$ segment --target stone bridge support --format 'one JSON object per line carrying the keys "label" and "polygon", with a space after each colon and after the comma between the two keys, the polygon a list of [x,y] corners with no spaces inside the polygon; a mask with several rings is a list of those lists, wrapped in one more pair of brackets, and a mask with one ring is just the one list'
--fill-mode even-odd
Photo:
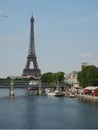
{"label": "stone bridge support", "polygon": [[11,79],[10,88],[10,94],[8,95],[13,96],[14,96],[14,84],[13,79]]}

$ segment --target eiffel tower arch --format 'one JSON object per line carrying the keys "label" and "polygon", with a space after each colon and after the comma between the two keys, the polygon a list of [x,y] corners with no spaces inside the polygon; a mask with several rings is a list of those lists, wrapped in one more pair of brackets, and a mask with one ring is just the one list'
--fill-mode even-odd
{"label": "eiffel tower arch", "polygon": [[[41,71],[38,66],[37,59],[35,51],[35,47],[34,34],[34,20],[33,15],[30,20],[31,24],[30,33],[30,38],[29,49],[27,59],[26,65],[23,71],[23,74],[21,75],[26,76],[30,76],[38,78],[42,77],[41,76]],[[33,67],[31,69],[30,64],[33,63]]]}

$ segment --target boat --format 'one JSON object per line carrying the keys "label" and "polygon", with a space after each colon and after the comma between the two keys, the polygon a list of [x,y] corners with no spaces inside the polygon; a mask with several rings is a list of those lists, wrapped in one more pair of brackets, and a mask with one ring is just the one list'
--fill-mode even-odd
{"label": "boat", "polygon": [[29,90],[33,90],[33,88],[31,87],[26,88]]}
{"label": "boat", "polygon": [[54,96],[58,97],[63,96],[65,95],[61,92],[57,90],[54,91],[55,95]]}
{"label": "boat", "polygon": [[68,92],[66,92],[65,95],[66,97],[71,98],[76,98],[76,93]]}
{"label": "boat", "polygon": [[46,89],[45,91],[48,96],[53,96],[57,97],[64,96],[64,94],[58,90],[58,88],[54,91],[49,90],[51,89]]}
{"label": "boat", "polygon": [[57,97],[64,96],[62,92],[60,92],[57,90],[56,90],[52,92],[47,92],[48,97],[49,96],[53,96]]}
{"label": "boat", "polygon": [[55,93],[53,92],[47,92],[47,95],[50,96],[55,96]]}
{"label": "boat", "polygon": [[76,94],[71,93],[69,96],[69,98],[76,98]]}

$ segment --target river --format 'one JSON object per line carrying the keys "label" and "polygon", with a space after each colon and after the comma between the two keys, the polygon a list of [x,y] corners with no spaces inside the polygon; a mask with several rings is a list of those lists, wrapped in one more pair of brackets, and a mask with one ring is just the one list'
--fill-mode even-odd
{"label": "river", "polygon": [[31,90],[30,92],[25,89],[18,88],[14,90],[15,94],[14,98],[10,98],[9,95],[9,89],[6,89],[0,88],[0,129],[93,129],[98,128],[98,105],[85,103],[80,101],[76,98],[57,97],[41,96],[32,95],[32,94]]}

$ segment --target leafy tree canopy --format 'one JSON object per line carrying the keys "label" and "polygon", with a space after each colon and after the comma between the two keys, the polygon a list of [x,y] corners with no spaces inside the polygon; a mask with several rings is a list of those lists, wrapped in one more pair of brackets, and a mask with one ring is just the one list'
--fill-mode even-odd
{"label": "leafy tree canopy", "polygon": [[98,84],[98,68],[94,66],[89,66],[85,67],[82,71],[78,73],[78,79],[80,86],[84,87],[89,86],[97,86]]}
{"label": "leafy tree canopy", "polygon": [[49,72],[48,73],[44,73],[41,78],[42,83],[51,84],[56,84],[58,81],[60,83],[64,81],[64,72],[59,72],[55,73]]}

